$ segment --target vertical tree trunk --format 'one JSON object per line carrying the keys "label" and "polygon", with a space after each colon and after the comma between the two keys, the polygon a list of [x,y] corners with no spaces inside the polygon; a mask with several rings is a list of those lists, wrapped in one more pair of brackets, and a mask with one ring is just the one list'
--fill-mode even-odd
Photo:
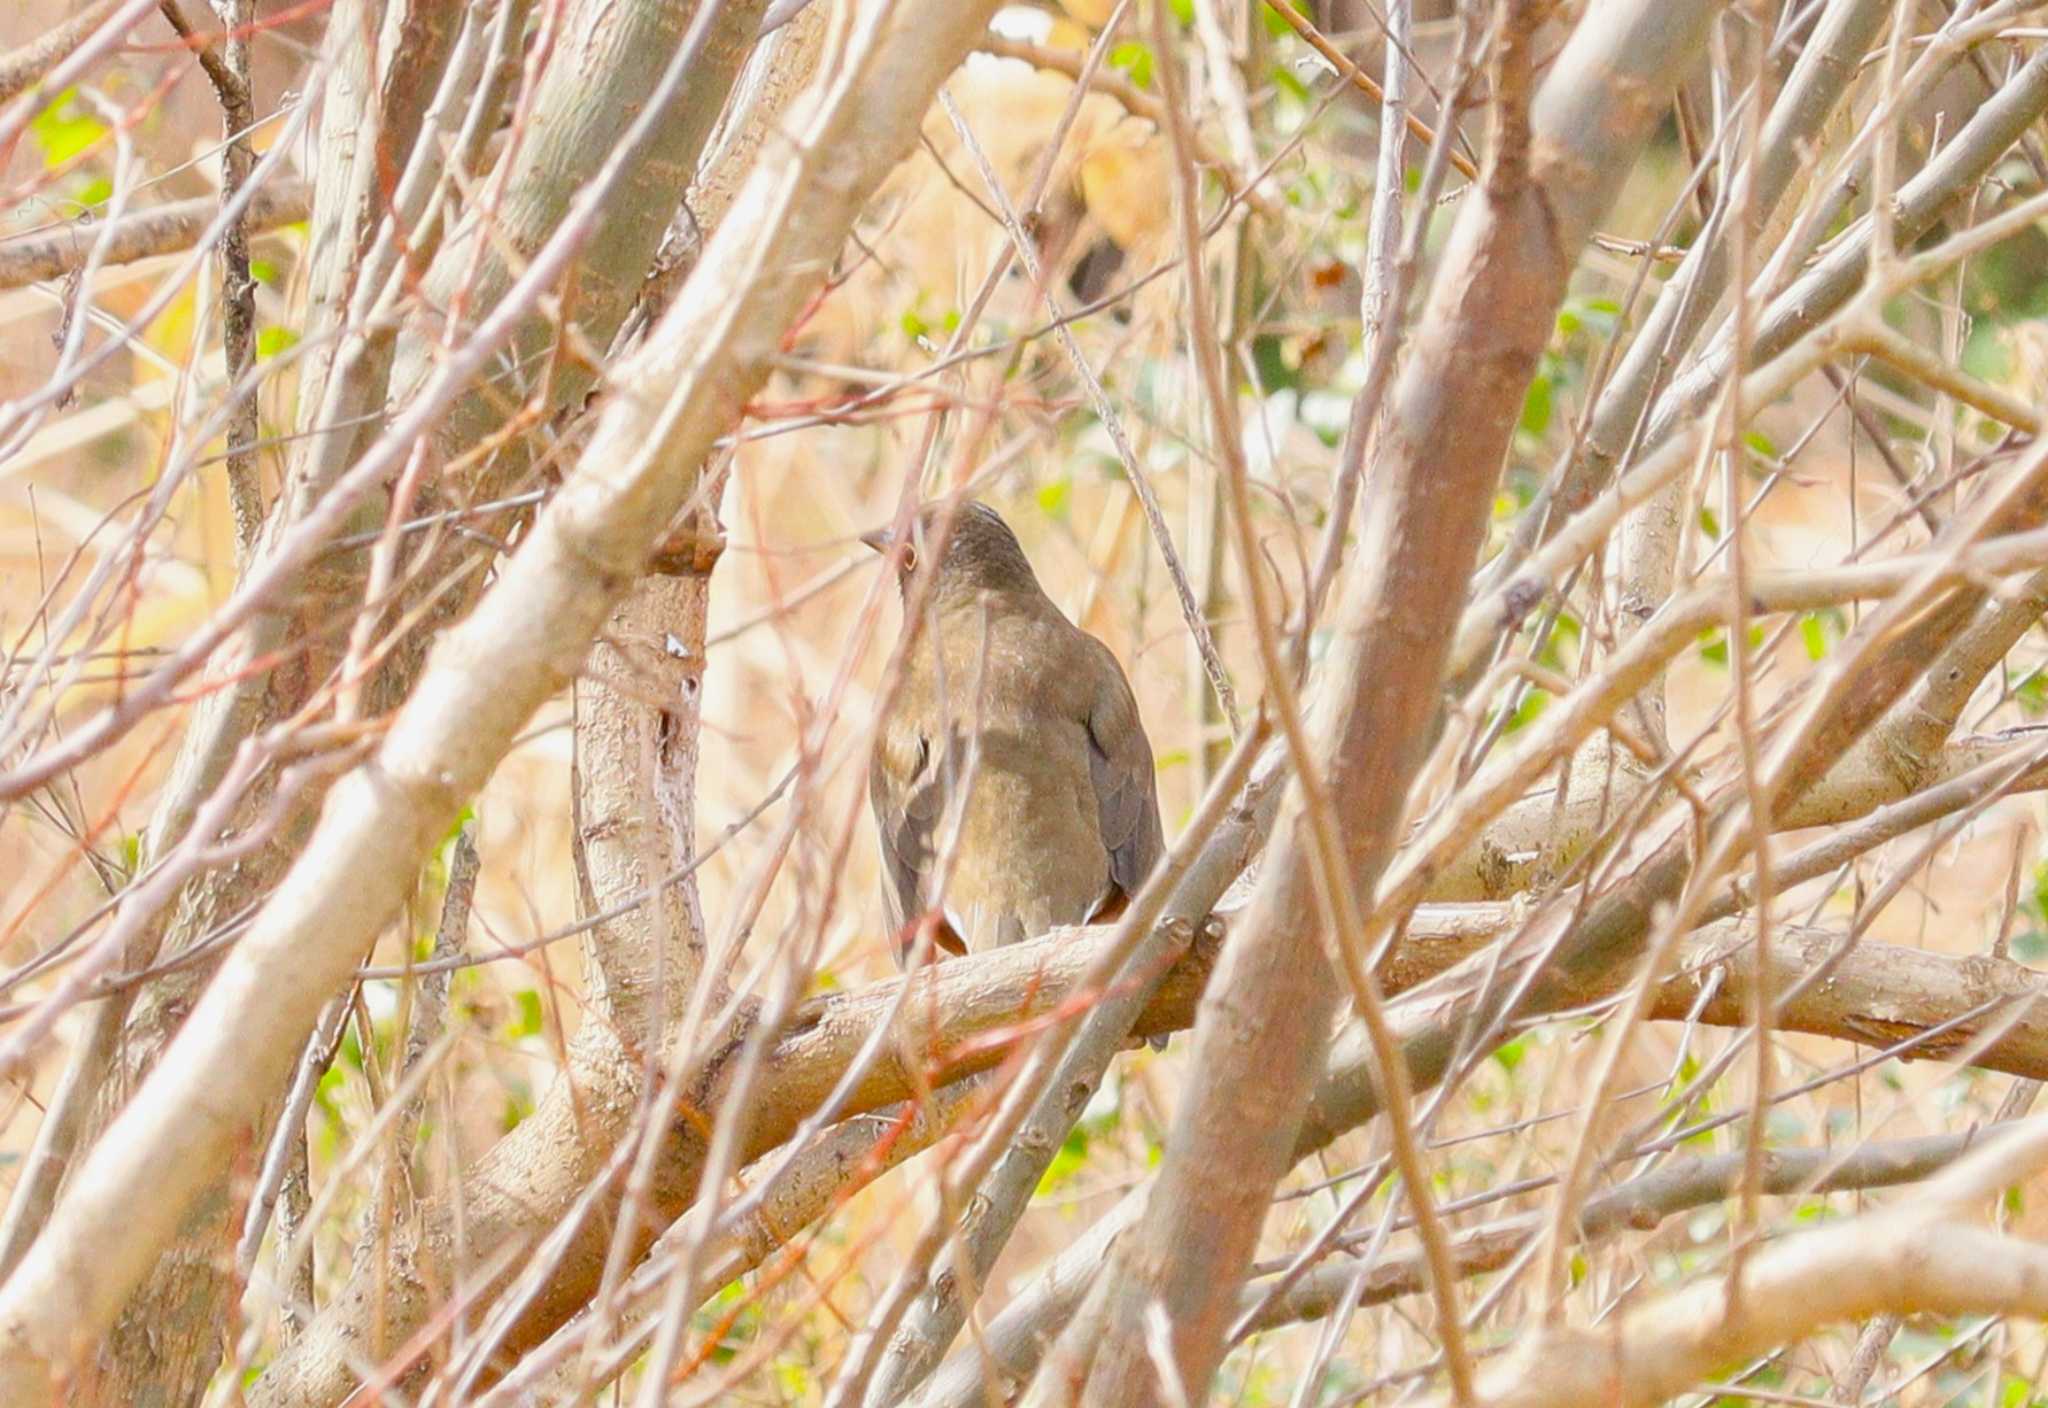
{"label": "vertical tree trunk", "polygon": [[[1369,895],[1397,835],[1411,780],[1435,717],[1437,696],[1414,681],[1439,679],[1462,608],[1508,438],[1581,245],[1661,109],[1664,86],[1701,41],[1714,6],[1634,3],[1587,14],[1528,111],[1528,14],[1509,11],[1497,74],[1494,142],[1481,189],[1462,206],[1398,388],[1350,576],[1331,625],[1338,638],[1319,690],[1312,755],[1341,811],[1345,859],[1356,894]],[[1291,1163],[1297,1122],[1320,1062],[1337,991],[1324,952],[1335,936],[1316,901],[1305,803],[1296,790],[1238,940],[1228,947],[1197,1024],[1194,1074],[1144,1219],[1119,1245],[1070,1338],[1033,1384],[1032,1402],[1149,1406],[1202,1395],[1227,1345],[1224,1334],[1275,1184]],[[1601,151],[1599,168],[1586,169],[1577,152]],[[1149,1320],[1163,1307],[1165,1342]]]}

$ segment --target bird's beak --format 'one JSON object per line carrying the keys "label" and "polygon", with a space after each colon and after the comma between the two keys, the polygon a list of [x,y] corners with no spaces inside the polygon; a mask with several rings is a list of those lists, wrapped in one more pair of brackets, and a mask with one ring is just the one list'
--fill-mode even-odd
{"label": "bird's beak", "polygon": [[859,535],[859,540],[877,553],[887,553],[892,545],[892,535],[889,527],[883,526]]}

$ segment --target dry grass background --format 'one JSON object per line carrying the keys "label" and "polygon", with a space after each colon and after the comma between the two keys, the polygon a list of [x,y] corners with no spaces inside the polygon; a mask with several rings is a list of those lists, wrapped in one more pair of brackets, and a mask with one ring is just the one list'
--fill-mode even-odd
{"label": "dry grass background", "polygon": [[[793,763],[801,733],[813,732],[821,782],[750,941],[770,945],[825,879],[841,828],[856,832],[820,982],[854,984],[889,972],[865,809],[865,727],[896,604],[855,534],[890,516],[928,425],[917,393],[855,418],[790,427],[873,380],[926,367],[1006,237],[982,207],[971,160],[935,111],[928,143],[894,178],[846,278],[810,318],[736,456],[722,514],[730,542],[715,579],[698,832],[706,844],[750,813]],[[949,437],[925,490],[969,481],[1015,525],[1052,596],[1127,662],[1156,749],[1169,835],[1198,795],[1205,747],[1219,738],[1155,546],[1066,361],[1041,337],[1006,381],[1001,356],[972,362],[937,385],[995,418],[979,447]],[[1270,92],[1260,121],[1306,137],[1274,175],[1286,223],[1261,237],[1263,318],[1279,358],[1303,361],[1304,387],[1273,391],[1246,421],[1270,553],[1287,583],[1314,536],[1334,454],[1328,433],[1357,377],[1355,284],[1324,274],[1358,259],[1370,157],[1370,115],[1343,101],[1318,113]],[[205,404],[220,375],[210,279],[193,281],[130,353],[114,358],[0,475],[0,624],[10,644],[38,644],[35,604],[68,554],[89,554],[100,516],[121,513],[163,459],[183,408]],[[19,963],[82,920],[103,894],[74,836],[115,857],[144,822],[180,723],[157,720],[79,772],[75,791],[0,814],[0,962]],[[464,1029],[449,1096],[424,1138],[419,1176],[434,1185],[530,1107],[579,1017],[577,960],[564,945],[463,972],[454,993]],[[471,948],[525,944],[577,918],[569,855],[570,704],[564,698],[538,721],[475,806],[483,864]],[[739,1389],[746,1402],[813,1402],[813,1353],[883,1285],[929,1191],[916,1170],[860,1194],[817,1235],[802,1272],[735,1320],[726,1338],[781,1346]],[[1124,413],[1184,549],[1211,530],[1200,447],[1207,430],[1181,343],[1178,282],[1165,278],[1075,331]],[[1781,448],[1824,419],[1760,510],[1753,541],[1765,566],[1835,563],[1899,509],[1899,493],[1821,389],[1772,410],[1763,423]],[[1079,255],[1107,241],[1139,270],[1166,253],[1172,204],[1162,136],[1091,95],[1055,167],[1048,223],[1070,229],[1055,292]],[[1167,1121],[1185,1044],[1124,1056],[1087,1122],[1086,1152],[1063,1160],[998,1272],[996,1286],[1057,1248],[1148,1165]],[[2040,856],[2041,800],[2006,800],[1929,859],[1874,930],[1878,938],[1957,953],[1983,952],[2004,923],[2009,879],[2030,899]],[[1808,1143],[1949,1129],[1995,1108],[2004,1082],[1943,1067],[1889,1064],[1784,1106],[1773,1129]],[[202,475],[136,578],[127,649],[146,652],[180,639],[232,583],[232,533],[219,474]],[[1438,1137],[1462,1138],[1570,1109],[1592,1046],[1577,1023],[1554,1022],[1465,1088]],[[1068,80],[983,56],[951,88],[1012,192],[1023,189],[1069,96]],[[174,88],[147,103],[134,133],[138,169],[154,177],[140,203],[209,190],[213,98],[189,66]],[[1443,1149],[1443,1198],[1549,1171],[1571,1126],[1564,1120]],[[53,360],[54,301],[47,289],[0,292],[0,398],[38,384]],[[1596,1264],[1596,1291],[1719,1253],[1715,1213],[1675,1220]],[[700,876],[713,927],[729,920],[786,817],[780,804],[726,842]],[[0,233],[41,224],[105,162],[53,178],[32,141],[13,154]],[[1540,474],[1566,438],[1596,341],[1561,331],[1551,422],[1518,442],[1516,468]],[[1343,1357],[1349,1383],[1426,1357],[1421,1324],[1399,1309],[1356,1319]],[[372,1107],[359,1052],[338,1064],[313,1120],[316,1181]],[[1284,1401],[1285,1366],[1312,1345],[1314,1329],[1268,1336],[1229,1369],[1246,1402]],[[1685,1054],[1703,1061],[1736,1034],[1652,1026],[1636,1045],[1624,1090],[1662,1078]],[[306,234],[300,227],[263,238],[262,325],[289,329]],[[1685,739],[1726,698],[1727,672],[1697,652],[1672,677],[1672,735]],[[1647,239],[1676,189],[1675,155],[1648,159],[1607,229]],[[258,88],[273,106],[317,32],[310,20],[273,31],[257,44]],[[179,59],[135,51],[102,68],[95,83],[116,104],[141,102]],[[1,1095],[0,1159],[19,1157],[63,1052],[51,1047],[34,1090]],[[1014,272],[989,304],[982,340],[1042,326],[1040,290]],[[105,275],[97,299],[110,314],[132,314],[177,261],[153,260]],[[1795,1037],[1781,1043],[1781,1086],[1858,1055],[1844,1043]],[[1635,272],[1623,258],[1594,255],[1580,275],[1577,302],[1623,299]],[[1257,672],[1224,581],[1216,634],[1243,690],[1255,694]],[[0,50],[21,42],[66,6],[34,0],[0,12]],[[318,1250],[323,1282],[344,1269],[356,1206],[344,1199]],[[1327,1192],[1300,1198],[1269,1230],[1274,1254],[1327,1212]],[[1780,689],[1811,664],[1798,632],[1773,650],[1767,689]],[[1071,17],[1032,11],[1012,18],[1055,45],[1086,39]],[[1377,1152],[1367,1131],[1340,1140],[1320,1162],[1334,1176]],[[2025,716],[1989,691],[1966,717],[1985,727]],[[1861,862],[1866,885],[1908,861],[1910,840]],[[1716,1110],[1740,1104],[1748,1075],[1741,1065],[1712,1099]],[[286,424],[289,384],[268,391],[265,426]],[[2036,636],[2015,652],[2012,677],[2048,656]],[[823,702],[849,648],[857,653],[843,699]],[[68,702],[81,713],[118,685],[108,676]],[[1843,1343],[1795,1349],[1793,1362],[1833,1362]],[[1931,453],[1960,430],[1936,408]],[[371,1008],[389,1021],[397,996],[386,984]],[[1734,1148],[1730,1129],[1701,1144]]]}

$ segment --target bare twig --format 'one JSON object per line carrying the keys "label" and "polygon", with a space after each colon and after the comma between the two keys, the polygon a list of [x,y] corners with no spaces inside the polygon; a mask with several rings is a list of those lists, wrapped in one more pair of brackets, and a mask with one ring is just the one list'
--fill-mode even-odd
{"label": "bare twig", "polygon": [[[255,118],[250,65],[249,31],[254,18],[254,0],[215,0],[216,10],[229,29],[220,47],[194,33],[177,0],[158,0],[164,17],[195,52],[214,89],[224,117],[221,202],[230,206],[254,169],[255,154],[248,141]],[[230,214],[220,239],[222,339],[227,379],[232,386],[241,382],[255,362],[255,282],[251,272],[246,211]],[[262,493],[252,448],[258,437],[258,406],[253,393],[239,397],[227,431],[226,473],[239,562],[246,567],[263,521]]]}
{"label": "bare twig", "polygon": [[[129,213],[106,229],[92,229],[93,236],[107,241],[101,264],[114,266],[191,249],[220,209],[218,199],[202,197]],[[0,239],[0,289],[16,288],[40,281],[60,279],[82,267],[91,242],[81,238],[84,227],[66,227],[58,233],[24,233]],[[242,216],[245,229],[253,234],[306,220],[311,208],[311,189],[303,183],[274,179],[253,195]]]}
{"label": "bare twig", "polygon": [[2048,1121],[2034,1120],[2011,1127],[1931,1181],[1921,1195],[1890,1211],[1853,1219],[1761,1249],[1745,1264],[1743,1298],[1734,1301],[1718,1279],[1699,1283],[1630,1312],[1600,1333],[1558,1328],[1525,1342],[1514,1355],[1482,1376],[1480,1403],[1539,1406],[1583,1403],[1592,1395],[1623,1405],[1659,1401],[1728,1364],[1800,1338],[1822,1325],[1887,1312],[2014,1312],[2039,1317],[2048,1311],[2048,1253],[2036,1245],[1983,1230],[1962,1220],[1967,1207],[2036,1170],[2048,1155]]}
{"label": "bare twig", "polygon": [[[94,0],[89,5],[67,19],[47,29],[34,40],[0,56],[0,103],[6,103],[37,82],[56,64],[73,52],[89,37],[95,34],[124,0]],[[130,0],[128,7],[133,17],[138,17],[142,7]],[[133,23],[133,18],[124,14],[123,19]]]}
{"label": "bare twig", "polygon": [[986,155],[943,91],[940,96],[964,145],[975,160],[987,190],[1003,215],[1017,258],[1037,286],[1056,325],[1054,335],[1081,380],[1097,416],[1116,449],[1120,463],[1137,494],[1172,583],[1185,623],[1201,650],[1211,686],[1230,723],[1233,734],[1241,732],[1244,725],[1228,673],[1215,646],[1211,629],[1193,592],[1149,476],[1132,450],[1120,415],[1064,320],[1056,295],[1044,277],[1035,246]]}

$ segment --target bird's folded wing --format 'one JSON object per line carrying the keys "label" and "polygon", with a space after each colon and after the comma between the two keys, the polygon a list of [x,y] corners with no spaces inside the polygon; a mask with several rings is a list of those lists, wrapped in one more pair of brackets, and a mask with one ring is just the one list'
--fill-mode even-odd
{"label": "bird's folded wing", "polygon": [[887,729],[878,741],[870,766],[870,797],[879,832],[884,873],[884,897],[892,926],[899,929],[925,908],[924,881],[932,863],[936,831],[943,806],[943,789],[931,766],[931,751],[926,740],[911,730]]}
{"label": "bird's folded wing", "polygon": [[1159,814],[1153,757],[1132,695],[1120,669],[1106,647],[1090,639],[1090,644],[1108,658],[1108,669],[1099,672],[1102,683],[1087,723],[1090,742],[1090,771],[1099,810],[1099,826],[1104,845],[1109,854],[1111,879],[1125,894],[1133,897],[1164,853],[1163,831]]}

